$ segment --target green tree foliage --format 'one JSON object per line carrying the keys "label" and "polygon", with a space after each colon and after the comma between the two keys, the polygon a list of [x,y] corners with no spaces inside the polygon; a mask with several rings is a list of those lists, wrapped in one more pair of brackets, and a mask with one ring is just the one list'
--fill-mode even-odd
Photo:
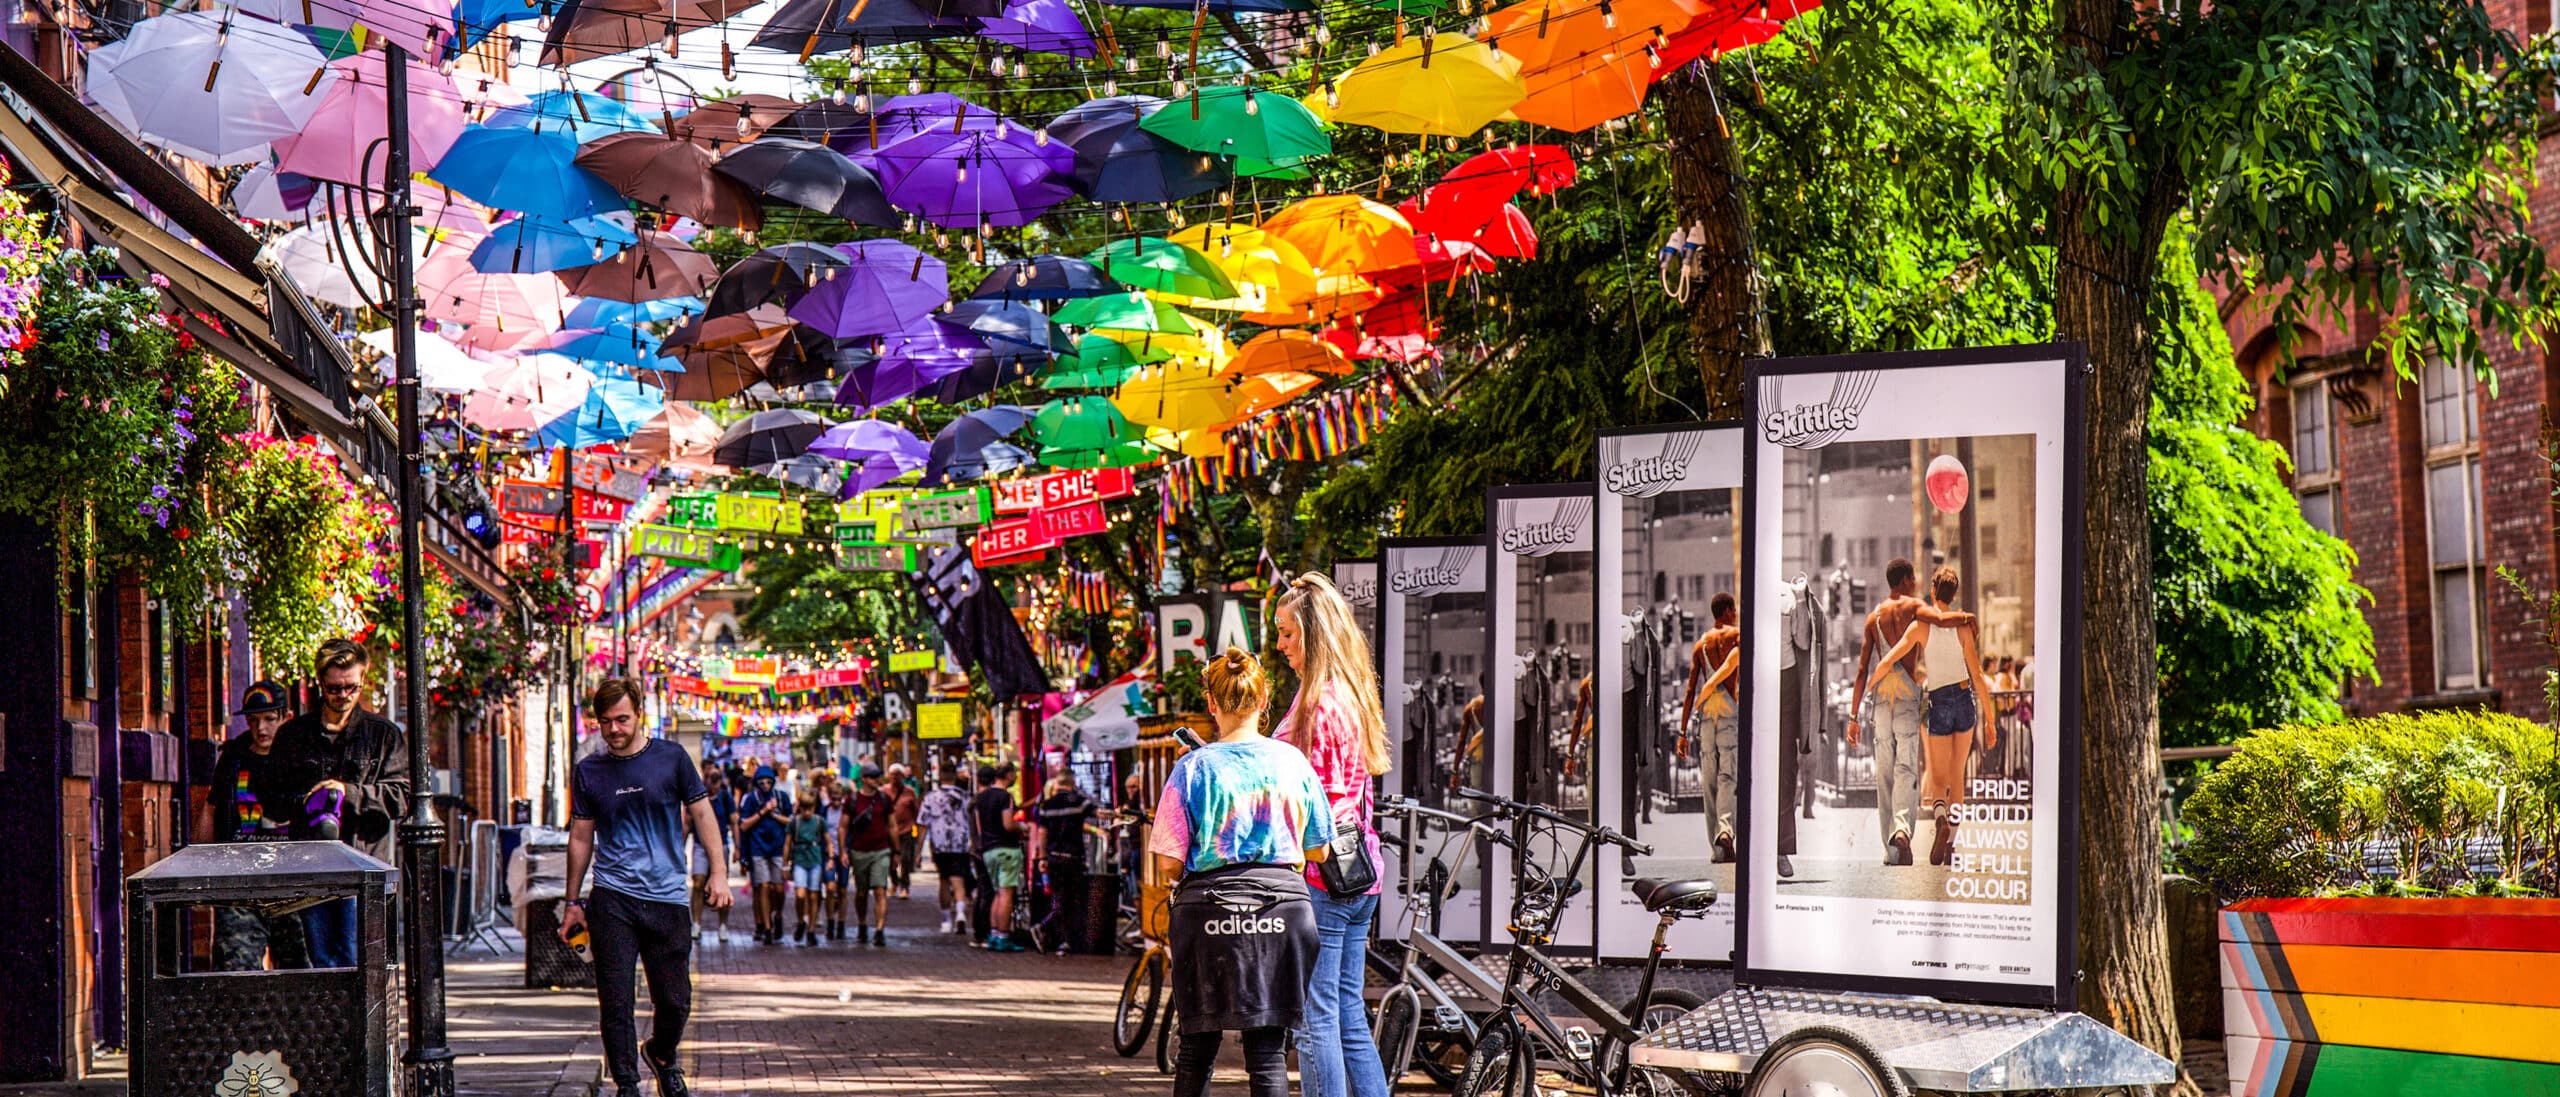
{"label": "green tree foliage", "polygon": [[2149,433],[2149,488],[2154,612],[2157,623],[2162,743],[2173,747],[2226,743],[2253,728],[2333,721],[2341,715],[2337,700],[2347,677],[2374,673],[2373,639],[2359,608],[2368,595],[2351,580],[2355,554],[2345,543],[2308,525],[2283,477],[2288,462],[2281,445],[2255,437],[2241,425],[2253,403],[2211,299],[2200,285],[2186,240],[2172,237],[2155,281],[2150,320],[2157,352]]}
{"label": "green tree foliage", "polygon": [[837,571],[826,552],[803,548],[796,551],[762,551],[751,558],[746,569],[757,590],[739,617],[744,629],[762,643],[779,648],[812,647],[874,643],[885,653],[893,642],[933,636],[932,626],[901,573]]}

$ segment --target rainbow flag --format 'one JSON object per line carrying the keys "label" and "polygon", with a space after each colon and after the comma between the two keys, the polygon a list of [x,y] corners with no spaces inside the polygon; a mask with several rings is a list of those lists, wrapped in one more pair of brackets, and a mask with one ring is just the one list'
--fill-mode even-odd
{"label": "rainbow flag", "polygon": [[714,718],[714,728],[717,734],[725,738],[734,738],[741,734],[741,718],[733,712],[723,712]]}

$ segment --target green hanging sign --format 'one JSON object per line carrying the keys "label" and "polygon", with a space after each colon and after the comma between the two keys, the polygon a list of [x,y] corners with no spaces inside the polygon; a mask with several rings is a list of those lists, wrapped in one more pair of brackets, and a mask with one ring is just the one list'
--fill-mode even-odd
{"label": "green hanging sign", "polygon": [[630,552],[636,555],[652,556],[719,571],[734,571],[741,565],[742,555],[739,546],[722,542],[710,532],[667,525],[643,525],[635,528],[630,541]]}
{"label": "green hanging sign", "polygon": [[983,524],[992,520],[994,514],[991,495],[982,487],[957,491],[915,495],[901,502],[898,509],[899,527],[904,531],[917,531]]}

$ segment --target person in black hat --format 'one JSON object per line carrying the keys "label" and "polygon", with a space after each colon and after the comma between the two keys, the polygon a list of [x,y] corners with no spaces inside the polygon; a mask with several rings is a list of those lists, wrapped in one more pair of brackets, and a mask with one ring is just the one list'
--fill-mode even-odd
{"label": "person in black hat", "polygon": [[[211,841],[218,843],[286,840],[300,813],[300,788],[275,744],[287,714],[287,690],[275,681],[260,681],[247,689],[238,707],[247,729],[221,746],[210,779]],[[264,970],[271,955],[278,969],[305,967],[304,938],[298,916],[269,917],[249,907],[217,907],[214,958],[218,971]]]}

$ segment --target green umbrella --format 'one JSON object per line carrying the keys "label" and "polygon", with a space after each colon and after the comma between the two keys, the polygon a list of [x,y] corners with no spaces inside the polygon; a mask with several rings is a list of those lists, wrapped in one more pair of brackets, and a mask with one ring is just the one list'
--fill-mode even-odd
{"label": "green umbrella", "polygon": [[1101,334],[1088,334],[1075,341],[1073,354],[1061,354],[1039,383],[1045,389],[1112,388],[1130,379],[1147,363],[1174,358],[1173,350],[1161,347],[1141,348]]}
{"label": "green umbrella", "polygon": [[1084,257],[1101,268],[1106,276],[1129,286],[1198,298],[1225,299],[1238,295],[1235,285],[1213,259],[1192,248],[1158,237],[1143,236],[1113,241]]}
{"label": "green umbrella", "polygon": [[1239,157],[1233,164],[1233,173],[1239,177],[1295,180],[1308,178],[1312,172],[1303,166],[1304,158],[1292,158],[1278,163],[1256,159]]}
{"label": "green umbrella", "polygon": [[1038,456],[1041,463],[1051,467],[1065,469],[1120,468],[1150,463],[1163,457],[1165,452],[1150,444],[1143,442],[1128,442],[1100,449],[1066,449],[1055,447],[1044,447]]}
{"label": "green umbrella", "polygon": [[1116,293],[1103,296],[1076,299],[1061,305],[1051,317],[1058,323],[1091,330],[1102,329],[1192,335],[1197,329],[1172,305],[1151,299]]}
{"label": "green umbrella", "polygon": [[1099,451],[1141,440],[1145,430],[1130,422],[1105,396],[1078,396],[1051,401],[1040,408],[1033,418],[1031,433],[1044,447],[1044,456],[1059,450]]}
{"label": "green umbrella", "polygon": [[1140,121],[1140,128],[1193,151],[1276,162],[1329,154],[1333,148],[1320,120],[1305,106],[1289,95],[1246,87],[1226,86],[1194,89],[1192,96],[1174,99]]}

